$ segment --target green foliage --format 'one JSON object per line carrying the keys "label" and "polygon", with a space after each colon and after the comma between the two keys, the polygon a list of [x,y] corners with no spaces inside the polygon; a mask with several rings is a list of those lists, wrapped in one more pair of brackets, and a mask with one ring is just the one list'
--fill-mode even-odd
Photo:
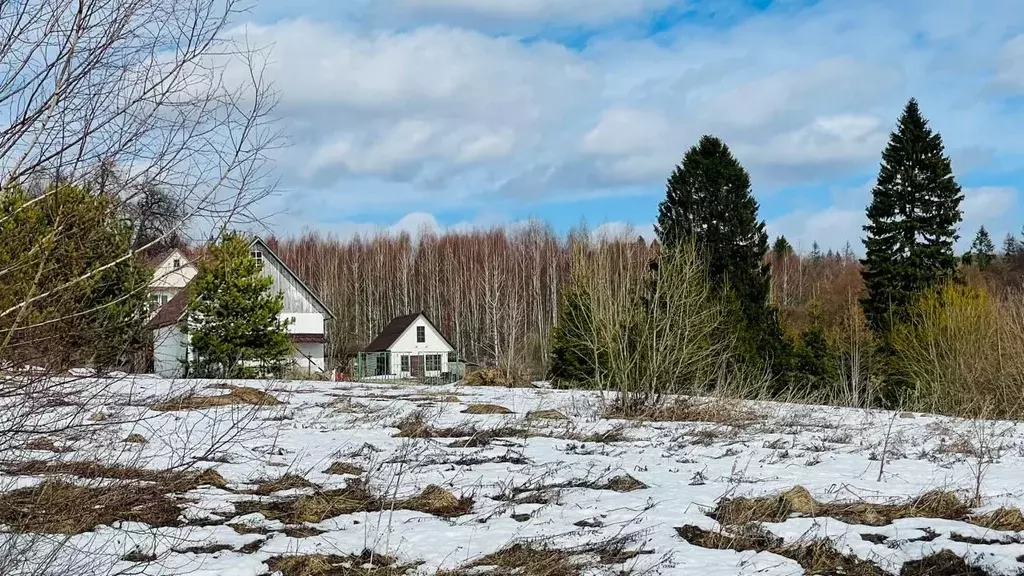
{"label": "green foliage", "polygon": [[145,316],[148,309],[145,289],[151,275],[130,251],[132,229],[119,215],[119,208],[110,197],[95,194],[87,188],[58,184],[33,197],[18,188],[0,194],[0,268],[4,288],[0,292],[0,353],[7,359],[29,362],[55,369],[84,364],[102,369],[123,366],[132,352],[142,345]]}
{"label": "green foliage", "polygon": [[882,163],[867,214],[869,222],[864,228],[867,233],[863,275],[868,294],[863,303],[869,324],[877,333],[887,333],[894,324],[905,319],[908,308],[926,291],[953,276],[957,263],[953,248],[957,237],[956,228],[961,219],[960,203],[964,197],[955,179],[949,158],[945,155],[941,136],[930,129],[915,100],[910,99],[882,156]]}
{"label": "green foliage", "polygon": [[812,324],[800,333],[793,350],[792,373],[792,383],[795,389],[807,396],[834,387],[840,379],[839,356],[835,350],[817,313],[812,313]]}
{"label": "green foliage", "polygon": [[985,227],[981,226],[976,234],[969,252],[965,254],[965,263],[970,264],[976,264],[980,269],[985,270],[991,265],[995,258],[995,247],[989,234]]}
{"label": "green foliage", "polygon": [[240,234],[228,233],[211,249],[207,259],[200,261],[197,275],[190,287],[190,301],[187,326],[195,356],[190,367],[195,376],[239,378],[265,374],[280,375],[288,366],[293,349],[287,330],[288,323],[279,316],[283,308],[283,295],[271,293],[272,279],[262,274],[262,264],[251,256],[249,242]]}
{"label": "green foliage", "polygon": [[601,380],[600,372],[607,361],[606,352],[594,345],[596,330],[591,296],[584,285],[577,279],[573,279],[564,291],[560,302],[558,323],[553,329],[551,337],[551,359],[550,376],[557,385],[593,385]]}
{"label": "green foliage", "polygon": [[777,257],[785,257],[793,254],[794,250],[792,246],[784,236],[778,236],[774,242],[772,248],[773,254]]}
{"label": "green foliage", "polygon": [[908,311],[907,320],[895,327],[891,339],[893,352],[889,368],[889,380],[900,385],[900,398],[909,409],[970,417],[1019,418],[1024,412],[1020,391],[1024,385],[1024,307],[1018,295],[999,302],[982,289],[949,283],[924,294]]}
{"label": "green foliage", "polygon": [[738,344],[751,361],[771,363],[776,374],[784,374],[788,363],[788,354],[777,312],[769,303],[770,268],[765,258],[769,246],[764,223],[758,219],[758,205],[752,194],[749,175],[722,141],[712,136],[705,136],[685,154],[681,165],[676,168],[668,181],[666,199],[660,204],[656,232],[662,245],[670,249],[692,241],[707,264],[711,284],[721,294],[728,293],[733,300]]}

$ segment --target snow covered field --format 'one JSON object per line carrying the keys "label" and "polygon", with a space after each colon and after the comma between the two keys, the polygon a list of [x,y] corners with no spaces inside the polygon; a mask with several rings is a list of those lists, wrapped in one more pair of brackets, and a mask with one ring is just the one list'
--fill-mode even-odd
{"label": "snow covered field", "polygon": [[[1024,431],[1017,423],[959,421],[942,417],[791,405],[687,402],[677,412],[685,421],[640,422],[605,418],[600,395],[581,391],[350,384],[333,382],[230,382],[270,393],[278,406],[157,404],[194,386],[201,395],[225,395],[229,389],[140,377],[111,384],[78,381],[81,397],[74,417],[95,424],[96,434],[53,435],[50,449],[15,448],[4,455],[3,489],[29,491],[48,478],[101,488],[103,472],[76,475],[74,463],[89,462],[157,470],[201,457],[199,469],[214,468],[221,478],[182,487],[173,503],[181,511],[155,528],[131,519],[39,536],[27,525],[4,535],[3,554],[18,550],[26,574],[35,563],[55,562],[54,574],[240,574],[355,574],[341,569],[303,572],[281,558],[322,554],[327,564],[368,551],[393,563],[370,574],[452,571],[473,575],[496,563],[501,574],[642,573],[720,575],[805,574],[806,550],[822,545],[854,566],[843,573],[961,574],[950,565],[916,563],[945,549],[987,574],[1018,574],[1024,563],[1024,518],[998,508],[1020,509],[1024,495]],[[773,501],[735,499],[787,494]],[[52,418],[70,417],[57,406]],[[372,560],[364,554],[352,566]]]}

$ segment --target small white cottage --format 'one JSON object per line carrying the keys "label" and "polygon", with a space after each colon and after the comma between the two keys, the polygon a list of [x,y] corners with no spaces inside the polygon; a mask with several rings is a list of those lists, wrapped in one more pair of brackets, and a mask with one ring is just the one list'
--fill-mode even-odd
{"label": "small white cottage", "polygon": [[366,378],[380,377],[405,378],[442,378],[446,375],[451,375],[456,361],[455,349],[424,313],[420,312],[394,318],[365,349],[359,356],[357,370],[360,376]]}
{"label": "small white cottage", "polygon": [[[280,317],[292,319],[288,329],[295,347],[294,362],[299,370],[311,373],[321,373],[326,370],[325,353],[325,321],[335,317],[317,295],[300,279],[280,259],[260,238],[253,238],[250,248],[252,256],[263,264],[264,274],[273,279],[272,290],[281,292],[284,296],[284,305]],[[191,357],[192,352],[189,345],[189,337],[182,329],[190,297],[187,283],[173,297],[160,307],[148,325],[154,336],[153,368],[156,374],[168,378],[181,377],[184,373],[184,367]]]}

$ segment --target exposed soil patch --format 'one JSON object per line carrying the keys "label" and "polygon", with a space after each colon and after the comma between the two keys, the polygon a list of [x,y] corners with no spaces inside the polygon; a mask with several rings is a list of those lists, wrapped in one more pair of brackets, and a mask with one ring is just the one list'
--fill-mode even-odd
{"label": "exposed soil patch", "polygon": [[971,509],[956,494],[943,491],[932,491],[904,502],[895,504],[849,503],[822,503],[815,500],[805,488],[797,486],[779,495],[754,498],[743,497],[723,500],[710,515],[724,525],[738,525],[753,522],[781,522],[794,514],[812,517],[830,517],[847,523],[874,526],[886,525],[897,519],[914,518],[966,519]]}
{"label": "exposed soil patch", "polygon": [[152,405],[151,409],[157,411],[168,411],[199,410],[217,407],[235,405],[270,406],[275,406],[283,403],[279,400],[266,392],[254,388],[241,386],[223,386],[230,391],[226,394],[214,396],[200,396],[190,394]]}

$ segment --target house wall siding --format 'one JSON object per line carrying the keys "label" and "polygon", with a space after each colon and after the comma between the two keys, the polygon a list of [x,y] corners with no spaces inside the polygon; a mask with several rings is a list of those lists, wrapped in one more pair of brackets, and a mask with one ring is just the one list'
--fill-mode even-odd
{"label": "house wall siding", "polygon": [[181,332],[178,326],[168,326],[154,330],[154,372],[158,375],[165,378],[175,378],[183,375],[183,362],[186,358],[186,347],[187,335]]}

